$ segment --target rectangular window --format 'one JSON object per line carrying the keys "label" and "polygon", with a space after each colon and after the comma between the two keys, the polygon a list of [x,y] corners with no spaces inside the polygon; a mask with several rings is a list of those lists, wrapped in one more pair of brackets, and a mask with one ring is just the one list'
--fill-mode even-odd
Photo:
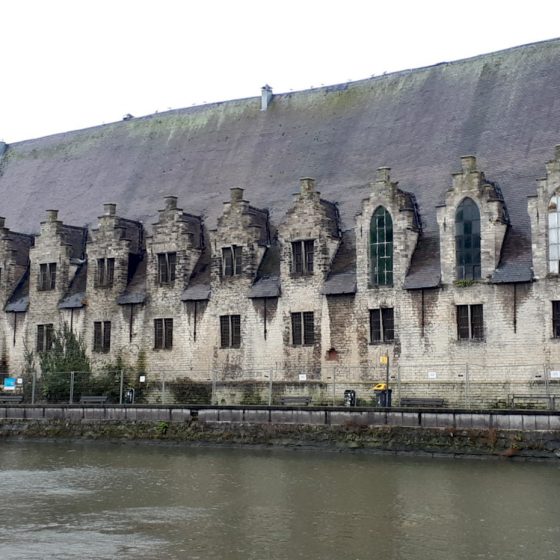
{"label": "rectangular window", "polygon": [[56,286],[56,263],[44,263],[40,265],[38,281],[38,290],[43,291],[54,290]]}
{"label": "rectangular window", "polygon": [[37,326],[37,339],[36,348],[38,353],[46,352],[52,348],[53,336],[53,324],[42,324]]}
{"label": "rectangular window", "polygon": [[552,301],[552,318],[553,338],[560,338],[560,301]]}
{"label": "rectangular window", "polygon": [[231,276],[240,275],[242,272],[242,246],[233,246],[231,247],[226,247],[222,248],[222,272],[223,276]]}
{"label": "rectangular window", "polygon": [[239,348],[241,343],[240,320],[240,315],[227,315],[225,316],[220,316],[220,328],[221,348]]}
{"label": "rectangular window", "polygon": [[482,340],[484,337],[483,312],[483,307],[480,303],[475,305],[457,305],[457,335],[459,340],[469,340],[467,339]]}
{"label": "rectangular window", "polygon": [[114,277],[114,272],[115,258],[97,258],[96,283],[96,287],[110,287],[113,285]]}
{"label": "rectangular window", "polygon": [[314,344],[315,340],[314,317],[314,312],[298,312],[291,314],[292,330],[292,344],[295,346],[310,346]]}
{"label": "rectangular window", "polygon": [[93,351],[95,352],[106,353],[110,352],[111,331],[111,321],[98,321],[94,323],[94,334]]}
{"label": "rectangular window", "polygon": [[314,240],[304,240],[302,241],[298,241],[292,242],[292,273],[298,275],[313,274],[314,268]]}
{"label": "rectangular window", "polygon": [[163,319],[154,319],[154,349],[171,349],[173,345],[173,318],[165,318]]}
{"label": "rectangular window", "polygon": [[158,263],[158,285],[171,285],[174,283],[176,274],[176,252],[170,252],[168,253],[160,253],[157,255]]}
{"label": "rectangular window", "polygon": [[370,343],[389,342],[394,342],[394,312],[393,308],[370,309]]}

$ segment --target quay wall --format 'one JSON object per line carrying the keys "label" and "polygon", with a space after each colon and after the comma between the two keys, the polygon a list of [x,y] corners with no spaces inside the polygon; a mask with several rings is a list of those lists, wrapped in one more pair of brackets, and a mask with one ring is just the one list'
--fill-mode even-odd
{"label": "quay wall", "polygon": [[228,407],[130,406],[110,405],[106,406],[56,405],[48,406],[0,405],[0,438],[78,438],[124,440],[150,440],[199,444],[259,445],[289,447],[315,447],[339,449],[359,449],[382,452],[403,453],[409,452],[461,456],[498,456],[517,459],[545,459],[560,460],[560,411],[498,410],[487,411],[420,409],[364,409],[300,407]]}

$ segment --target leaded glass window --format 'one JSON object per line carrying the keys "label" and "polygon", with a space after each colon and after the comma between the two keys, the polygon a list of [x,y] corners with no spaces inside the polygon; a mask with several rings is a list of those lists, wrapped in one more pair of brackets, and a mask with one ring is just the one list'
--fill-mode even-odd
{"label": "leaded glass window", "polygon": [[560,272],[559,268],[560,254],[560,195],[554,195],[550,201],[548,211],[548,238],[549,272],[556,274]]}
{"label": "leaded glass window", "polygon": [[478,279],[481,277],[480,232],[480,213],[478,208],[474,201],[469,198],[465,198],[457,208],[455,219],[456,270],[456,275],[457,279]]}
{"label": "leaded glass window", "polygon": [[370,244],[371,280],[374,285],[393,285],[393,227],[391,215],[384,207],[379,207],[373,214],[370,226]]}

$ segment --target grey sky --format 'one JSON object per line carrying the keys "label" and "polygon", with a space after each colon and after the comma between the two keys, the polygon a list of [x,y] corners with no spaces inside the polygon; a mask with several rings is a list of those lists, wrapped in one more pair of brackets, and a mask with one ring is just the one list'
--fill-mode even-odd
{"label": "grey sky", "polygon": [[551,0],[500,0],[440,1],[284,0],[278,3],[265,0],[148,1],[144,0],[0,0],[1,77],[0,100],[0,139],[11,142],[122,119],[127,112],[136,116],[208,102],[259,95],[261,85],[267,83],[280,92],[360,79],[379,74],[472,56],[560,35],[560,4]]}

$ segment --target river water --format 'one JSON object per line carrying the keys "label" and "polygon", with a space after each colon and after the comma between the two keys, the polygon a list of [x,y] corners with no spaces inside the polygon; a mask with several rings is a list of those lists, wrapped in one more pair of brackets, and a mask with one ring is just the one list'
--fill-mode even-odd
{"label": "river water", "polygon": [[560,464],[416,458],[329,452],[93,443],[0,442],[0,559],[300,559],[407,559],[416,560],[529,559],[544,560],[560,557]]}

